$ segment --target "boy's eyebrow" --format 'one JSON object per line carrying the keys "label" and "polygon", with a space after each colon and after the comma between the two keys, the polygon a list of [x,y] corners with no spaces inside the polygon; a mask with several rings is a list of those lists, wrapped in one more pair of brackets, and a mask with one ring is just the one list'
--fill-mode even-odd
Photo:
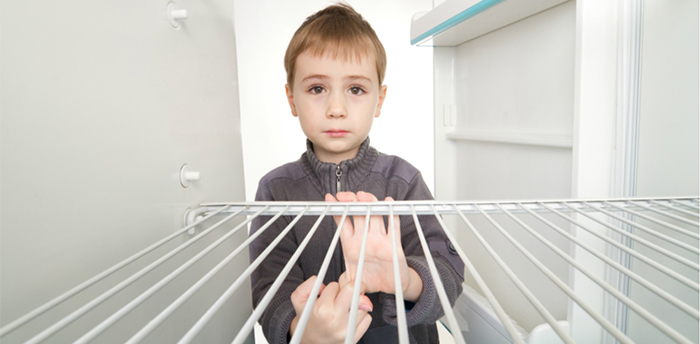
{"label": "boy's eyebrow", "polygon": [[303,82],[310,79],[327,79],[328,77],[327,75],[315,74],[314,75],[310,75],[302,79],[302,83]]}
{"label": "boy's eyebrow", "polygon": [[362,79],[371,82],[372,80],[370,78],[363,75],[349,75],[351,76],[347,76],[346,79],[352,79],[350,80],[358,79]]}
{"label": "boy's eyebrow", "polygon": [[[328,75],[318,74],[314,74],[306,77],[302,79],[302,82],[312,79],[328,79],[329,77]],[[370,78],[363,75],[350,75],[345,77],[345,79],[355,80],[356,79],[362,79],[368,81],[372,81]]]}

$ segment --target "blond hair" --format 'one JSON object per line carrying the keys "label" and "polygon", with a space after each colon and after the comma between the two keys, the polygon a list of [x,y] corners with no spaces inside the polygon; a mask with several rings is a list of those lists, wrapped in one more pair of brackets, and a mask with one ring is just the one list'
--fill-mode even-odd
{"label": "blond hair", "polygon": [[386,53],[382,44],[375,32],[367,21],[349,5],[340,3],[328,7],[308,17],[295,33],[288,46],[285,56],[284,63],[287,74],[287,82],[291,90],[293,85],[296,59],[303,52],[308,51],[315,56],[331,53],[334,58],[342,57],[347,60],[357,59],[359,62],[363,57],[375,55],[379,85],[382,85],[386,69]]}

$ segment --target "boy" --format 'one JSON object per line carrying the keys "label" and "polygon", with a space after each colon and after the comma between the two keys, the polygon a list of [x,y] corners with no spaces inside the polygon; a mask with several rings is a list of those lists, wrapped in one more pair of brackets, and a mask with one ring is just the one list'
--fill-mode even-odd
{"label": "boy", "polygon": [[[347,4],[330,6],[307,18],[292,38],[285,56],[287,76],[286,93],[292,115],[298,118],[307,139],[307,151],[299,160],[279,167],[261,178],[255,201],[315,201],[342,202],[388,200],[426,200],[432,197],[418,170],[400,158],[379,153],[369,145],[368,135],[374,118],[379,116],[387,88],[382,84],[386,66],[385,51],[371,26]],[[381,215],[371,218],[363,272],[363,288],[359,306],[355,341],[362,343],[397,343],[396,313],[390,238]],[[341,244],[336,249],[303,337],[302,343],[340,343],[344,340],[364,225],[362,217],[356,216],[353,222],[347,219],[341,234]],[[400,223],[399,264],[404,298],[407,302],[407,320],[411,343],[438,343],[436,321],[443,313],[411,216],[396,218],[397,229]],[[339,221],[339,217],[325,219],[261,318],[264,333],[271,344],[286,343],[293,333]],[[432,216],[421,217],[421,224],[449,299],[454,302],[460,293],[464,266]],[[303,217],[252,275],[253,302],[256,306],[315,222],[317,217]],[[293,218],[281,217],[250,246],[251,259],[257,257]],[[259,217],[252,224],[253,233],[268,221],[270,217]]]}

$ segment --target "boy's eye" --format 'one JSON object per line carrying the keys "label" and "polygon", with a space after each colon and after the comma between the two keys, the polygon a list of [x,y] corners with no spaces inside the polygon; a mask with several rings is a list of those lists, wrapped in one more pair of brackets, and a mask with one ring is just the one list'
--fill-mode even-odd
{"label": "boy's eye", "polygon": [[351,87],[349,90],[351,94],[356,95],[362,94],[364,91],[361,87],[353,86],[355,87]]}
{"label": "boy's eye", "polygon": [[314,86],[310,88],[310,92],[314,94],[318,94],[323,93],[324,89],[322,86]]}

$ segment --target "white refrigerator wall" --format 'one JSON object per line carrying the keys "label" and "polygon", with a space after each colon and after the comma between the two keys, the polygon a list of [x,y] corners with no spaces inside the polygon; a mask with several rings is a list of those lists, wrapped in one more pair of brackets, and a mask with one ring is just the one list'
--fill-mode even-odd
{"label": "white refrigerator wall", "polygon": [[[435,108],[437,192],[438,199],[484,200],[569,198],[571,193],[573,111],[575,31],[575,4],[573,0],[454,47],[435,48]],[[527,332],[544,321],[505,275],[463,223],[456,221],[450,225],[465,252],[470,252],[475,265],[505,309]],[[557,319],[565,319],[567,308],[566,297],[504,240],[494,230],[480,231],[514,271],[528,271],[519,275],[527,285],[537,285],[532,290]],[[549,268],[562,279],[567,280],[568,266],[545,249],[532,250],[541,261],[554,262]],[[566,244],[559,236],[541,232],[562,249],[567,250]],[[518,238],[537,248],[540,243],[516,232]],[[568,146],[552,146],[547,143],[568,140]],[[491,228],[487,221],[473,224],[478,228]],[[473,288],[478,288],[470,276],[467,280]]]}
{"label": "white refrigerator wall", "polygon": [[[285,95],[286,74],[283,63],[285,51],[293,34],[306,17],[337,1],[324,0],[302,1],[286,1],[272,0],[254,1],[234,0],[241,102],[241,120],[243,128],[243,149],[247,200],[253,200],[260,178],[272,169],[285,163],[297,160],[306,149],[305,138],[297,119],[292,116]],[[372,26],[386,49],[388,61],[385,83],[388,87],[387,95],[380,118],[375,119],[370,135],[371,144],[381,152],[402,157],[420,170],[428,186],[432,189],[434,184],[433,104],[432,53],[431,48],[419,48],[411,46],[409,37],[411,16],[418,12],[431,10],[432,0],[392,0],[388,1],[352,0],[346,2],[357,10]]]}
{"label": "white refrigerator wall", "polygon": [[641,85],[639,165],[637,195],[644,197],[697,195],[699,188],[699,150],[698,131],[699,127],[698,48],[698,1],[690,0],[670,1],[656,0],[644,0]]}
{"label": "white refrigerator wall", "polygon": [[[185,210],[204,201],[244,200],[233,9],[233,2],[225,0],[200,1],[176,0],[176,5],[189,11],[189,17],[178,29],[172,27],[166,15],[166,0],[127,3],[110,1],[89,2],[3,1],[0,13],[1,46],[0,85],[1,140],[0,153],[1,212],[0,219],[0,325],[4,325],[182,227]],[[198,318],[230,281],[213,282],[210,295],[184,306],[192,312],[148,339],[168,343],[188,329],[180,323]],[[230,340],[235,314],[229,306],[227,324],[216,323],[217,330],[208,331],[199,338],[203,343]],[[135,327],[121,324],[98,338],[100,342],[123,342]],[[185,162],[202,176],[187,189],[181,186],[177,174]],[[158,300],[161,306],[175,299],[178,283]],[[247,266],[246,253],[235,266]],[[162,310],[151,303],[145,313]],[[98,316],[90,315],[86,321],[94,325]],[[67,341],[74,337],[59,335],[58,341]],[[246,283],[243,293],[244,298],[250,293]]]}
{"label": "white refrigerator wall", "polygon": [[[690,0],[675,1],[645,0],[643,23],[639,151],[637,195],[644,197],[698,195],[699,163],[699,87],[698,53],[699,9],[698,1]],[[672,319],[677,328],[686,329],[681,333],[694,342],[699,342],[698,320],[681,312],[636,283],[631,283],[630,296],[662,319]],[[639,261],[633,261],[632,268],[634,272],[657,283],[661,287],[688,304],[698,305],[698,292],[663,276],[658,271]],[[633,312],[629,312],[629,333],[633,334],[632,340],[642,342],[663,342],[669,339]],[[698,281],[698,272],[663,258],[661,254],[636,244],[634,248],[654,259],[663,262],[692,280]],[[683,249],[676,249],[675,252],[689,259],[697,259],[697,256]],[[682,240],[687,240],[686,236],[673,231],[663,231],[667,235]],[[674,221],[675,225],[694,231],[698,228]],[[645,225],[655,228],[653,223],[643,221]]]}
{"label": "white refrigerator wall", "polygon": [[[624,134],[624,128],[618,127],[619,116],[626,116],[618,106],[623,100],[619,90],[630,81],[620,76],[625,65],[621,45],[625,37],[621,31],[624,15],[622,2],[602,0],[570,1],[453,47],[435,48],[435,72],[436,194],[439,199],[475,200],[585,198],[613,197],[621,187],[614,177],[621,164],[616,140]],[[633,177],[637,178],[636,196],[675,196],[698,195],[698,1],[678,1],[646,0],[644,4],[638,165]],[[600,326],[545,279],[530,271],[527,263],[503,238],[495,236],[491,242],[498,253],[518,274],[534,292],[548,302],[547,306],[556,318],[573,322],[572,334],[577,341],[598,342],[606,338]],[[483,276],[510,315],[528,331],[543,321],[495,264],[465,226],[452,222],[453,230]],[[547,259],[546,250],[534,250],[560,278],[564,279],[596,309],[609,307],[601,289],[557,259]],[[662,317],[687,321],[633,285],[631,295],[660,313]],[[582,250],[572,247],[571,254],[584,266],[600,276],[606,272],[605,265]],[[634,338],[658,338],[658,332],[632,315],[627,327]],[[578,236],[580,229],[561,224],[562,228],[569,229],[586,243],[605,253],[607,248],[598,241]],[[669,287],[692,305],[698,302],[692,292],[674,285]],[[633,270],[652,280],[661,280],[643,265],[633,262]],[[481,234],[489,238],[488,224],[475,224],[486,229]],[[582,220],[588,228],[605,230]],[[559,247],[567,251],[568,243],[558,242]],[[689,338],[697,340],[697,333],[688,333]],[[558,237],[549,233],[541,233],[551,239]],[[697,280],[697,274],[688,276]]]}

